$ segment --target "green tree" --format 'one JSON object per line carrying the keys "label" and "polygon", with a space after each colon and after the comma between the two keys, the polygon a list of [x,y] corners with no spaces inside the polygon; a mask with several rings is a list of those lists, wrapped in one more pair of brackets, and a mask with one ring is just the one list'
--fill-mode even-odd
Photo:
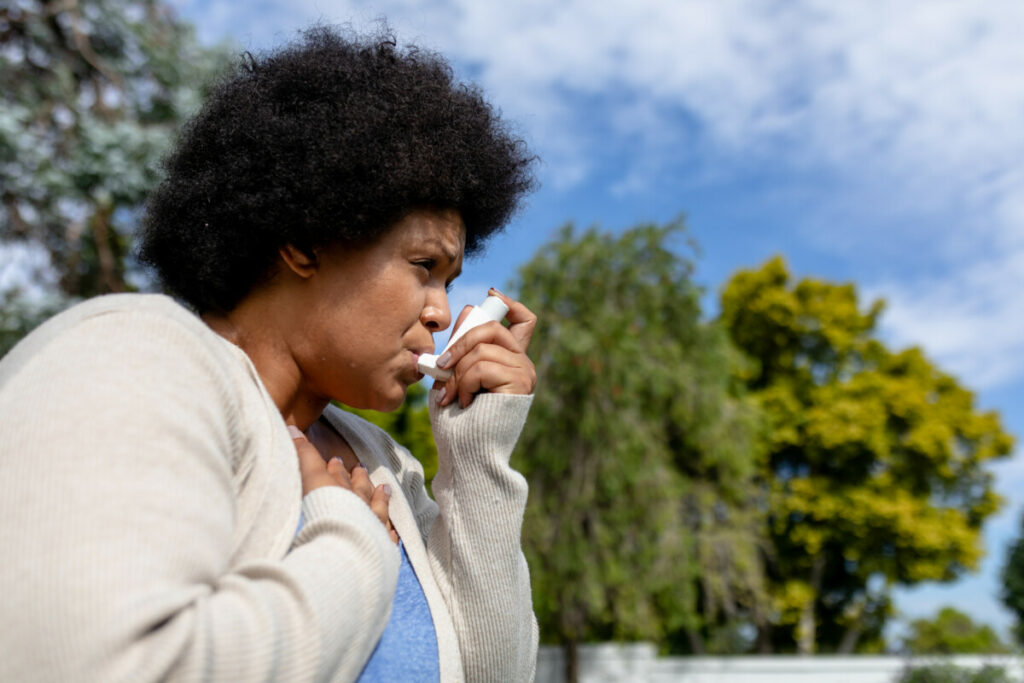
{"label": "green tree", "polygon": [[809,279],[793,282],[785,263],[776,257],[757,269],[737,272],[725,286],[721,298],[721,319],[734,343],[754,361],[740,376],[761,405],[769,422],[765,476],[769,489],[771,561],[768,565],[775,610],[773,628],[761,629],[763,649],[852,651],[860,640],[876,640],[888,614],[890,586],[930,580],[949,581],[976,567],[982,554],[980,526],[1001,504],[984,463],[1010,453],[1013,439],[1003,431],[998,413],[978,411],[973,394],[933,365],[918,348],[891,352],[877,338],[877,321],[884,305],[879,301],[862,310],[854,286]]}
{"label": "green tree", "polygon": [[386,431],[401,445],[408,449],[423,465],[426,482],[429,486],[437,470],[437,456],[427,403],[428,391],[419,383],[410,386],[403,404],[399,409],[387,413],[370,410],[352,408],[339,404],[340,407],[365,419]]}
{"label": "green tree", "polygon": [[[1002,582],[1001,599],[1006,606],[1016,616],[1016,623],[1014,629],[1014,636],[1019,644],[1024,644],[1024,531],[1010,548],[1001,574]],[[1024,528],[1024,519],[1022,519],[1022,528]]]}
{"label": "green tree", "polygon": [[904,649],[911,655],[966,654],[1008,654],[1008,648],[990,626],[976,623],[967,615],[948,605],[939,610],[934,617],[926,619],[917,619],[911,622],[909,632],[904,641]]}
{"label": "green tree", "polygon": [[896,683],[1010,683],[1015,680],[1008,675],[1005,668],[991,665],[985,665],[977,669],[969,667],[961,667],[951,664],[930,664],[922,666],[909,665],[905,671],[897,679]]}
{"label": "green tree", "polygon": [[692,264],[669,249],[669,241],[685,234],[681,220],[665,226],[643,225],[616,236],[593,229],[579,235],[568,225],[521,268],[514,289],[541,320],[530,347],[538,374],[538,390],[513,460],[531,485],[524,525],[524,548],[531,567],[535,606],[544,640],[565,644],[569,679],[577,676],[575,646],[582,641],[649,639],[701,651],[713,628],[763,616],[759,541],[763,528],[750,481],[757,470],[754,410],[730,391],[733,355],[720,329],[702,323],[698,289],[692,282]]}
{"label": "green tree", "polygon": [[[145,196],[159,178],[159,163],[181,121],[198,106],[201,88],[226,61],[226,50],[200,48],[190,26],[176,19],[168,6],[156,0],[30,0],[0,3],[0,251],[6,252],[14,242],[26,245],[49,261],[42,267],[55,273],[53,290],[37,308],[49,309],[77,298],[131,289],[133,280],[129,243]],[[0,293],[0,304],[20,321],[6,320],[4,329],[16,331],[33,323],[36,313],[22,291],[10,286]]]}

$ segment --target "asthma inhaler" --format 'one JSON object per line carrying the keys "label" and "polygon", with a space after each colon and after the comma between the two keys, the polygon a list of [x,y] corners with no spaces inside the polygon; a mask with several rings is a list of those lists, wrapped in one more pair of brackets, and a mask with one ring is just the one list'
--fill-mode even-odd
{"label": "asthma inhaler", "polygon": [[489,296],[478,306],[473,307],[458,329],[452,336],[440,354],[423,354],[419,356],[417,367],[419,371],[436,379],[444,381],[450,378],[452,374],[451,369],[442,369],[437,367],[437,359],[451,348],[453,344],[472,328],[491,321],[501,321],[510,309],[499,297]]}

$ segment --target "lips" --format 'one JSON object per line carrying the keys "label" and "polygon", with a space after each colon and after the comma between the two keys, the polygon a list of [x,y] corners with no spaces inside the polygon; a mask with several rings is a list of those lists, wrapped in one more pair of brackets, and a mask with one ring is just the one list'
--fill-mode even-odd
{"label": "lips", "polygon": [[424,375],[418,369],[418,359],[422,353],[429,353],[432,351],[412,351],[412,369],[415,376],[415,381],[419,381],[423,379]]}

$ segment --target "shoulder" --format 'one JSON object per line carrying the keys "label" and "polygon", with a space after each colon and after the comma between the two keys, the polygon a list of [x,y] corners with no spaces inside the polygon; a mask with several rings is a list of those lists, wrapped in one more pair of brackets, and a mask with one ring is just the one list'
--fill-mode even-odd
{"label": "shoulder", "polygon": [[143,353],[176,352],[181,356],[210,354],[215,356],[224,354],[224,343],[194,314],[167,296],[154,294],[116,294],[93,298],[73,306],[48,320],[20,341],[0,362],[0,384],[40,357],[54,354],[80,356],[90,364],[123,361]]}
{"label": "shoulder", "polygon": [[206,326],[198,317],[168,297],[160,295],[121,294],[98,297],[72,307],[47,321],[16,345],[0,362],[0,396],[12,400],[17,396],[43,404],[57,396],[82,403],[95,399],[101,394],[108,395],[116,388],[124,394],[160,400],[172,397],[206,406],[214,402],[229,410],[233,409],[239,361],[233,357],[229,344]]}
{"label": "shoulder", "polygon": [[209,340],[214,334],[196,315],[169,297],[161,294],[112,294],[89,299],[71,307],[50,319],[30,334],[18,346],[25,344],[31,347],[37,347],[71,330],[84,326],[94,326],[113,330],[120,329],[137,333],[147,328],[162,329],[177,329],[184,333]]}
{"label": "shoulder", "polygon": [[115,433],[118,443],[108,450],[122,454],[126,443],[159,441],[173,448],[213,454],[208,462],[220,463],[222,453],[240,457],[248,442],[246,422],[251,416],[242,407],[243,362],[228,342],[209,329],[200,319],[168,297],[155,295],[112,295],[85,301],[50,319],[25,338],[0,361],[0,434],[22,424],[47,425],[45,438],[64,444],[88,444],[93,453]]}

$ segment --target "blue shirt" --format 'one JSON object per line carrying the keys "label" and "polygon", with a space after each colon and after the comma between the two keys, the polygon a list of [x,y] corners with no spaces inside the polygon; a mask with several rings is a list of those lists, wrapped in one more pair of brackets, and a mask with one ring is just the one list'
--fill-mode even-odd
{"label": "blue shirt", "polygon": [[[359,677],[358,681],[369,683],[377,681],[436,682],[440,680],[438,648],[435,629],[423,589],[414,571],[403,543],[399,541],[401,564],[391,614],[382,635]],[[296,533],[302,528],[304,520],[301,515]]]}
{"label": "blue shirt", "polygon": [[359,677],[359,681],[371,681],[434,682],[439,681],[439,658],[436,634],[424,592],[409,560],[404,544],[400,541],[401,565],[391,615],[379,642]]}

